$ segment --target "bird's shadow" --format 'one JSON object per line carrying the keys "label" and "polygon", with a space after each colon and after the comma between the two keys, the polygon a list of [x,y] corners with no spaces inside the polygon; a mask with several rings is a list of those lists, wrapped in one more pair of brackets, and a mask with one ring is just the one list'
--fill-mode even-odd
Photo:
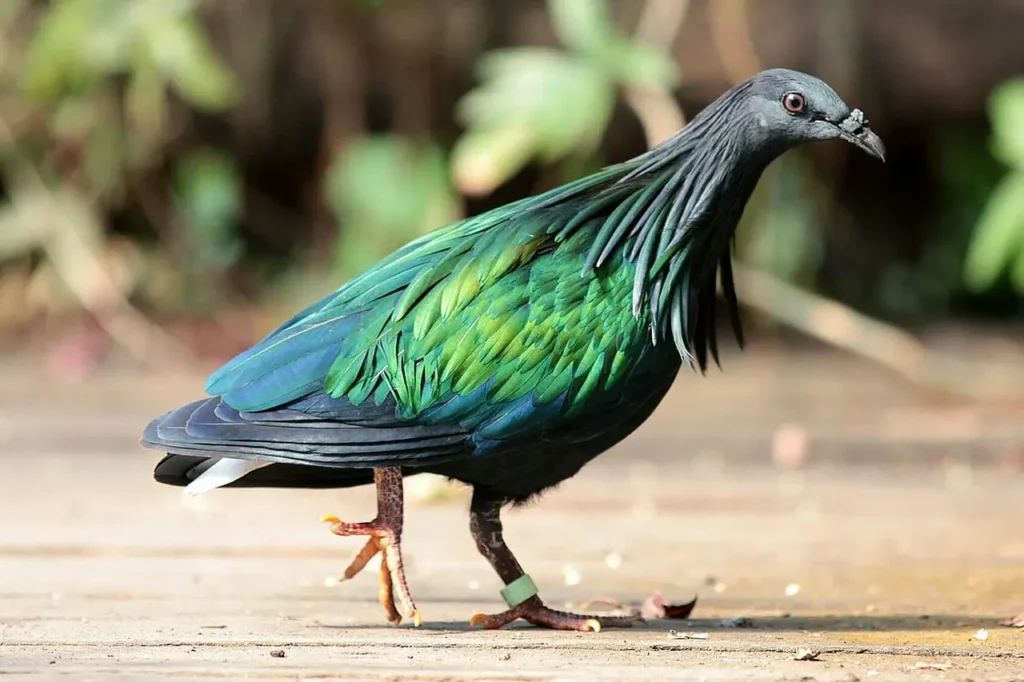
{"label": "bird's shadow", "polygon": [[[673,630],[684,632],[717,632],[738,631],[770,633],[797,632],[821,633],[830,632],[917,632],[940,631],[962,628],[999,628],[1006,617],[982,616],[967,616],[960,614],[941,614],[842,615],[755,616],[745,620],[713,618],[671,619],[648,619],[634,624],[630,631],[667,632]],[[441,634],[487,632],[479,628],[471,627],[468,618],[461,621],[423,621],[417,632]],[[332,624],[320,621],[308,627],[347,630],[403,629],[410,626],[406,623],[396,627],[383,624]],[[545,631],[524,621],[517,621],[505,626],[504,630],[529,631]],[[593,615],[605,615],[598,612]]]}

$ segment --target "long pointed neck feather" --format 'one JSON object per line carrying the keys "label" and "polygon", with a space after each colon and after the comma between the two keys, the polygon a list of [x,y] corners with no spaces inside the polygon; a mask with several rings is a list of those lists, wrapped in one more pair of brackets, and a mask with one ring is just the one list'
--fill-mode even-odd
{"label": "long pointed neck feather", "polygon": [[715,334],[716,274],[720,274],[727,312],[738,343],[742,346],[743,336],[732,275],[729,248],[742,212],[764,168],[783,149],[767,149],[748,140],[737,107],[744,93],[742,84],[711,104],[673,138],[635,159],[540,197],[535,207],[541,209],[565,202],[579,208],[572,218],[552,228],[559,240],[586,224],[596,223],[598,227],[583,274],[599,267],[618,252],[634,264],[633,313],[638,317],[646,304],[650,313],[652,340],[656,343],[671,339],[682,361],[706,371],[708,353],[718,362],[717,340]]}

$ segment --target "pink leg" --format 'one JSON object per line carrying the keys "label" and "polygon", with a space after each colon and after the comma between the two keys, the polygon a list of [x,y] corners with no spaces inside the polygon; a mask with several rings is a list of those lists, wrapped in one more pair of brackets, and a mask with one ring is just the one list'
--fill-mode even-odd
{"label": "pink leg", "polygon": [[378,514],[372,522],[344,523],[334,516],[325,516],[320,521],[331,523],[331,531],[340,536],[369,536],[367,543],[356,555],[344,572],[343,579],[348,580],[357,575],[378,552],[383,552],[383,559],[381,563],[379,599],[385,609],[388,621],[396,625],[401,624],[402,616],[395,605],[395,591],[405,610],[406,617],[411,618],[417,627],[421,624],[421,616],[409,591],[404,571],[400,544],[403,522],[403,483],[401,469],[395,467],[374,469],[374,478],[377,488]]}
{"label": "pink leg", "polygon": [[[643,620],[639,617],[614,617],[581,615],[554,610],[545,606],[539,596],[535,595],[522,603],[501,613],[492,615],[478,614],[471,619],[471,626],[482,625],[484,629],[498,629],[518,619],[522,619],[537,626],[561,630],[598,631],[605,627],[631,627],[634,623]],[[489,562],[507,586],[525,574],[504,541],[500,513],[502,501],[476,491],[471,504],[471,531],[479,551]]]}

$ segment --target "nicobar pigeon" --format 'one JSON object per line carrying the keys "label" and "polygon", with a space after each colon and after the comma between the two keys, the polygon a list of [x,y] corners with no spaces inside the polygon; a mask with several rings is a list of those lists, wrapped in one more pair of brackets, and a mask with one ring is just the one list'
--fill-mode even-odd
{"label": "nicobar pigeon", "polygon": [[884,162],[884,146],[859,110],[853,110],[823,81],[802,73],[774,68],[729,89],[672,138],[643,155],[552,190],[438,229],[404,246],[302,312],[215,372],[205,385],[209,396],[158,417],[144,430],[143,445],[169,454],[155,468],[155,480],[199,493],[218,487],[342,488],[375,483],[378,515],[371,522],[351,523],[325,516],[335,534],[369,538],[343,575],[350,579],[381,551],[381,599],[389,621],[420,620],[402,565],[403,477],[429,471],[473,486],[469,526],[478,548],[502,580],[508,611],[472,617],[472,624],[496,629],[518,619],[549,628],[587,631],[632,624],[633,619],[579,615],[549,609],[503,540],[500,512],[572,477],[588,462],[628,436],[648,418],[686,365],[704,372],[710,356],[717,364],[716,277],[737,342],[743,342],[729,250],[740,216],[764,168],[784,151],[806,142],[841,138]]}

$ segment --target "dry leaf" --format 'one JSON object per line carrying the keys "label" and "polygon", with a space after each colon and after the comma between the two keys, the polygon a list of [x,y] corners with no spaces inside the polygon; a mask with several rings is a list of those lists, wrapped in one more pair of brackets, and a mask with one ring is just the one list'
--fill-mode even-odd
{"label": "dry leaf", "polygon": [[687,603],[674,605],[666,604],[664,598],[661,594],[656,593],[647,599],[641,607],[641,613],[644,618],[651,619],[685,619],[689,617],[693,610],[697,602],[696,598]]}

